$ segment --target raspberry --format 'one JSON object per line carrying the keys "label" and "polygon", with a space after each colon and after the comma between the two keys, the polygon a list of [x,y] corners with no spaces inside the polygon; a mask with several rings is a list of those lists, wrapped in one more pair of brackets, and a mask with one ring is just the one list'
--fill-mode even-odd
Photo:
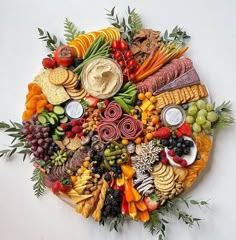
{"label": "raspberry", "polygon": [[172,157],[176,156],[175,155],[175,151],[176,150],[172,149],[168,151],[168,155]]}
{"label": "raspberry", "polygon": [[85,118],[81,118],[78,120],[80,124],[81,126],[84,122],[85,124],[86,119]]}
{"label": "raspberry", "polygon": [[166,158],[166,153],[163,149],[160,153],[160,157],[161,159]]}
{"label": "raspberry", "polygon": [[65,123],[61,123],[60,126],[65,132],[67,129],[67,124]]}
{"label": "raspberry", "polygon": [[81,132],[77,134],[77,137],[80,138],[85,135],[83,134],[85,133]]}
{"label": "raspberry", "polygon": [[71,131],[70,131],[66,133],[66,137],[69,138],[74,138],[75,137],[75,133]]}
{"label": "raspberry", "polygon": [[70,121],[70,125],[73,127],[79,125],[80,125],[80,121],[76,119],[74,119]]}
{"label": "raspberry", "polygon": [[183,159],[178,156],[174,156],[173,158],[174,162],[178,163],[179,165],[181,163]]}
{"label": "raspberry", "polygon": [[45,58],[42,60],[42,64],[44,68],[55,68],[56,66],[56,61],[52,58]]}
{"label": "raspberry", "polygon": [[72,127],[71,131],[75,133],[80,133],[82,129],[82,127],[80,126],[76,126]]}
{"label": "raspberry", "polygon": [[169,160],[166,158],[162,158],[161,161],[164,165],[168,165],[169,164]]}
{"label": "raspberry", "polygon": [[181,167],[186,167],[187,165],[187,161],[184,159],[182,159],[181,164],[180,162]]}

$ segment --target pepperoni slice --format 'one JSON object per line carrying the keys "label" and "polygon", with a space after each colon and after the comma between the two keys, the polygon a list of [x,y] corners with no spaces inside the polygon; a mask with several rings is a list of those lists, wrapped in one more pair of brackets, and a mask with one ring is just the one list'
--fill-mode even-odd
{"label": "pepperoni slice", "polygon": [[116,140],[120,138],[120,132],[116,124],[111,122],[103,122],[98,126],[97,131],[100,138],[103,142],[108,142],[112,140]]}
{"label": "pepperoni slice", "polygon": [[121,133],[121,137],[124,138],[129,139],[127,140],[132,140],[139,136],[142,133],[143,129],[143,125],[139,120],[135,119],[128,115],[125,115],[120,121],[118,124],[118,127]]}

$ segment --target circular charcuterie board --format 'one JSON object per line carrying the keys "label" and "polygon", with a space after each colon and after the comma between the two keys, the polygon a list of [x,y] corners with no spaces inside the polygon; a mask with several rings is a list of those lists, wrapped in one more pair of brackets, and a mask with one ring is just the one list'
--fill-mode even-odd
{"label": "circular charcuterie board", "polygon": [[[209,99],[209,91],[201,80],[194,66],[194,60],[186,56],[187,47],[185,40],[190,37],[181,28],[175,27],[171,33],[162,35],[158,30],[147,29],[142,26],[140,18],[136,12],[128,10],[129,25],[125,27],[113,22],[112,26],[85,33],[77,31],[75,25],[67,19],[65,23],[66,41],[63,45],[58,45],[56,36],[52,37],[48,32],[39,29],[40,37],[47,42],[47,47],[52,50],[49,57],[45,57],[42,61],[43,68],[28,85],[25,108],[22,117],[24,124],[2,125],[1,128],[12,128],[7,132],[15,131],[20,134],[12,136],[20,141],[24,149],[21,153],[30,154],[35,167],[33,179],[37,182],[34,187],[36,195],[40,196],[45,186],[86,218],[91,217],[94,221],[102,223],[114,220],[128,218],[141,221],[145,224],[153,224],[156,214],[189,189],[207,164],[212,145],[213,128],[223,123],[229,106],[225,103],[216,109]],[[110,14],[114,14],[114,8]]]}

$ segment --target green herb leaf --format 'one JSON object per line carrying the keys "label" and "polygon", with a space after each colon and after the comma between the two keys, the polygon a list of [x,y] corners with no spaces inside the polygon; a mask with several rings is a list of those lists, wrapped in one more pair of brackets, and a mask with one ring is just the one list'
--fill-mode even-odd
{"label": "green herb leaf", "polygon": [[44,175],[39,169],[35,168],[33,172],[33,176],[31,177],[31,181],[35,182],[33,186],[34,192],[36,196],[37,197],[38,197],[42,196],[45,190],[44,179]]}
{"label": "green herb leaf", "polygon": [[84,31],[79,31],[76,26],[75,26],[73,22],[69,21],[70,20],[66,18],[64,24],[64,30],[65,32],[64,36],[65,38],[67,43],[73,40],[79,35],[85,33]]}

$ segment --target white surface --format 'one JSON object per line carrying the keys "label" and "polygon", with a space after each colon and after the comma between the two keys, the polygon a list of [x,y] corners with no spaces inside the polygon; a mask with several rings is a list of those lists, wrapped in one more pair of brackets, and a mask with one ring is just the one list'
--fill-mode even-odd
{"label": "white surface", "polygon": [[[41,59],[47,54],[42,42],[38,40],[37,27],[45,28],[59,37],[63,37],[63,23],[66,16],[82,29],[89,31],[109,26],[104,14],[104,8],[111,9],[115,4],[120,13],[125,12],[127,4],[136,8],[143,18],[145,26],[163,31],[167,28],[171,29],[177,24],[185,27],[187,31],[192,37],[188,54],[192,59],[202,81],[206,82],[211,92],[212,99],[218,104],[225,100],[232,100],[234,113],[236,113],[235,80],[236,76],[235,57],[236,29],[235,0],[204,0],[134,1],[118,1],[114,0],[84,1],[61,0],[53,1],[2,0],[0,8],[0,78],[1,83],[0,106],[0,119],[5,121],[9,119],[20,121],[25,99],[27,83],[33,80],[34,75],[38,72],[41,66]],[[127,223],[121,233],[110,232],[89,219],[84,219],[50,193],[40,199],[34,197],[30,179],[33,167],[29,163],[18,158],[8,162],[0,159],[0,240],[39,240],[112,239],[157,239],[144,230],[140,223]],[[210,162],[206,171],[190,193],[196,199],[211,199],[210,208],[201,210],[197,208],[191,209],[192,213],[205,219],[202,223],[200,230],[196,227],[189,230],[183,223],[172,220],[168,228],[167,239],[198,240],[212,240],[235,239],[236,187],[235,189],[236,175],[235,147],[236,141],[236,127],[234,126],[217,134]],[[9,139],[1,132],[0,137],[0,144],[1,148],[9,143]]]}

